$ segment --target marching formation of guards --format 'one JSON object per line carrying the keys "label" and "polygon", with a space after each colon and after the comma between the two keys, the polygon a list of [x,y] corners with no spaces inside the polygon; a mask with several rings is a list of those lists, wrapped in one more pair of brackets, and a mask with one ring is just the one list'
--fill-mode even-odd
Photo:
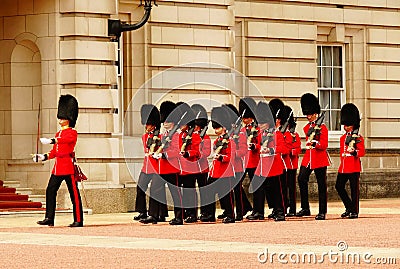
{"label": "marching formation of guards", "polygon": [[[215,222],[218,217],[224,223],[246,220],[265,220],[265,199],[271,212],[267,217],[276,221],[285,221],[286,217],[311,216],[308,198],[308,185],[310,174],[314,171],[318,183],[319,211],[314,219],[325,220],[327,210],[327,167],[331,164],[327,150],[328,144],[328,130],[324,123],[324,115],[321,111],[318,98],[308,92],[301,97],[301,106],[303,114],[307,117],[308,123],[303,129],[306,139],[306,150],[301,163],[298,178],[301,198],[301,209],[296,212],[296,178],[301,147],[300,135],[296,131],[296,119],[291,108],[278,99],[258,103],[250,97],[245,97],[240,100],[238,110],[232,103],[212,108],[211,113],[211,124],[217,138],[213,142],[207,134],[209,120],[205,108],[199,104],[189,105],[182,102],[174,103],[170,101],[163,102],[159,109],[154,105],[146,104],[141,107],[141,122],[145,127],[145,133],[142,137],[145,156],[138,182],[136,201],[136,211],[140,213],[133,218],[145,224],[164,222],[168,216],[166,189],[170,191],[173,201],[174,215],[168,224],[175,225],[198,222]],[[341,162],[336,184],[336,188],[345,206],[345,211],[341,216],[345,218],[357,218],[359,209],[359,179],[361,168],[360,158],[365,154],[364,139],[358,134],[360,119],[357,107],[353,104],[345,104],[341,112],[341,121],[346,132],[340,139]],[[252,194],[253,201],[249,201],[244,190],[243,181],[246,175],[250,178],[249,190]],[[216,197],[218,197],[223,213],[216,217]],[[344,186],[350,180],[351,198],[347,194]],[[146,202],[146,192],[150,185],[150,196],[148,208]]]}

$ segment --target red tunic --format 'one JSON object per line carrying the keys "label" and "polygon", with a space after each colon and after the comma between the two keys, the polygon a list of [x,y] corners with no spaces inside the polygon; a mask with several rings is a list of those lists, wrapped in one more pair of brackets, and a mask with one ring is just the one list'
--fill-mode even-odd
{"label": "red tunic", "polygon": [[[222,156],[222,160],[214,159],[213,160],[212,166],[209,174],[211,178],[216,178],[233,177],[234,175],[234,171],[232,163],[232,157],[234,153],[234,150],[232,146],[235,146],[233,141],[230,138],[230,142],[227,144],[226,148],[224,148],[218,153]],[[220,136],[214,141],[214,148],[216,148],[216,145],[218,141],[222,141],[224,137]]]}
{"label": "red tunic", "polygon": [[61,130],[57,132],[55,136],[57,143],[53,145],[53,147],[48,154],[48,159],[52,159],[55,158],[55,163],[52,172],[52,174],[59,176],[60,175],[74,175],[73,158],[74,148],[76,144],[77,140],[77,131],[71,128],[67,128]]}
{"label": "red tunic", "polygon": [[284,139],[287,146],[290,150],[289,154],[284,154],[283,157],[284,162],[287,170],[292,169],[297,169],[298,167],[298,161],[299,155],[301,152],[301,143],[299,134],[297,132],[293,133],[286,131],[284,134]]}
{"label": "red tunic", "polygon": [[356,139],[360,141],[354,145],[354,147],[358,155],[354,156],[347,152],[348,147],[349,146],[345,144],[345,141],[347,136],[351,136],[351,134],[343,134],[340,139],[340,165],[338,169],[339,173],[348,173],[361,172],[361,162],[360,157],[362,157],[365,155],[365,151],[364,138],[361,136]]}
{"label": "red tunic", "polygon": [[[320,134],[314,139],[318,141],[315,147],[311,149],[307,149],[303,158],[301,165],[306,167],[310,166],[309,169],[313,169],[330,166],[330,162],[329,157],[327,152],[328,142],[328,129],[323,123],[321,126]],[[312,125],[308,124],[302,129],[306,135],[311,126],[315,126],[314,122]],[[306,136],[306,140],[308,140],[308,136]]]}
{"label": "red tunic", "polygon": [[[147,147],[147,143],[148,139],[152,139],[154,135],[154,134],[152,131],[151,133],[147,133],[143,134],[142,139],[143,146],[145,155],[144,158],[143,165],[141,171],[142,172],[148,174],[158,173],[158,160],[148,155],[150,149]],[[158,148],[153,149],[156,151],[157,149]]]}
{"label": "red tunic", "polygon": [[199,148],[200,152],[199,167],[199,173],[208,173],[209,171],[209,166],[208,159],[206,159],[210,156],[211,152],[211,141],[210,137],[206,134],[203,139],[201,143]]}
{"label": "red tunic", "polygon": [[[180,154],[181,171],[181,175],[195,174],[199,173],[199,166],[198,161],[200,157],[200,153],[199,148],[201,140],[200,136],[198,132],[193,132],[192,135],[191,143],[190,144],[186,146],[185,151],[189,154],[189,158],[185,158],[181,155]],[[180,132],[179,147],[182,151],[183,139],[187,136],[187,132],[182,132],[181,134]]]}
{"label": "red tunic", "polygon": [[244,160],[247,153],[248,153],[247,138],[245,132],[241,131],[238,133],[237,143],[235,143],[236,147],[234,160],[234,164],[233,162],[235,172],[244,172],[245,166]]}
{"label": "red tunic", "polygon": [[[255,173],[256,175],[264,177],[270,177],[280,175],[283,173],[284,167],[284,163],[282,158],[282,154],[288,154],[290,150],[287,146],[284,140],[283,134],[279,131],[274,131],[274,138],[267,145],[268,148],[272,148],[274,150],[273,154],[267,153],[269,154],[260,154],[260,161]],[[268,133],[264,130],[259,136],[259,141],[264,141],[264,140]]]}
{"label": "red tunic", "polygon": [[[164,157],[160,158],[158,162],[159,166],[158,170],[159,174],[175,174],[180,172],[180,164],[179,160],[180,154],[179,141],[179,137],[180,137],[178,133],[175,133],[172,137],[171,141],[166,149],[164,148],[161,152],[163,153]],[[161,135],[161,139],[169,134],[165,133]]]}
{"label": "red tunic", "polygon": [[[256,145],[256,149],[252,150],[248,149],[247,155],[246,155],[244,160],[246,165],[246,168],[256,168],[258,165],[260,158],[260,150],[259,146],[260,142],[259,139],[258,141],[259,137],[257,134],[257,136],[252,138],[250,142]],[[251,124],[246,126],[241,129],[246,135],[246,139],[248,139],[248,134],[252,128]],[[259,135],[260,132],[260,128],[256,127]],[[250,141],[246,141],[247,143]]]}

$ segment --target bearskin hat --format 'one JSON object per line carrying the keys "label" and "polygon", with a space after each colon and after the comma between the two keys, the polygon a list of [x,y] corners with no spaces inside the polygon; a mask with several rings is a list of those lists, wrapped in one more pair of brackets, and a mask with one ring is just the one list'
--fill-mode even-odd
{"label": "bearskin hat", "polygon": [[[177,107],[177,113],[180,113],[176,116],[178,116],[178,122],[182,116],[184,116],[183,117],[179,124],[180,126],[187,125],[190,127],[193,127],[195,123],[195,118],[196,116],[191,108],[187,103],[181,102]],[[172,113],[175,114],[175,111]]]}
{"label": "bearskin hat", "polygon": [[257,104],[256,111],[256,119],[259,124],[262,124],[267,123],[271,126],[275,126],[275,121],[270,109],[269,105],[266,103],[261,101]]}
{"label": "bearskin hat", "polygon": [[319,102],[317,97],[314,95],[310,93],[306,93],[301,96],[301,106],[303,115],[311,115],[317,113],[315,114],[320,114],[321,110]]}
{"label": "bearskin hat", "polygon": [[[255,119],[255,112],[257,104],[256,103],[254,99],[250,97],[245,97],[239,100],[239,111],[240,115],[244,115],[242,117],[245,118],[251,118]],[[244,111],[244,114],[243,113]]]}
{"label": "bearskin hat", "polygon": [[[160,119],[161,123],[164,123],[169,115],[175,110],[176,106],[176,104],[171,101],[164,101],[160,106]],[[171,121],[174,122],[176,121]]]}
{"label": "bearskin hat", "polygon": [[203,128],[208,125],[208,117],[206,109],[201,105],[199,104],[193,104],[191,107],[196,117],[195,122],[195,124],[199,126],[201,128]]}
{"label": "bearskin hat", "polygon": [[144,125],[153,125],[157,127],[158,129],[160,126],[160,115],[159,111],[157,107],[151,104],[143,104],[141,108],[141,124]]}
{"label": "bearskin hat", "polygon": [[341,115],[340,119],[341,121],[341,125],[354,126],[354,128],[359,128],[360,124],[360,116],[358,108],[352,103],[348,103],[344,105],[343,105],[341,109]]}
{"label": "bearskin hat", "polygon": [[272,114],[274,118],[275,119],[279,118],[282,122],[282,117],[283,119],[284,115],[278,115],[283,113],[284,103],[278,98],[274,98],[276,99],[272,99],[268,104]]}
{"label": "bearskin hat", "polygon": [[288,120],[290,115],[291,110],[290,107],[286,106],[284,106],[278,111],[277,116],[277,117],[275,118],[280,119],[280,123],[281,125],[285,124]]}
{"label": "bearskin hat", "polygon": [[67,94],[68,95],[61,95],[59,99],[58,106],[57,118],[60,119],[65,119],[69,120],[69,126],[73,128],[75,127],[78,116],[78,103],[75,97],[71,95]]}
{"label": "bearskin hat", "polygon": [[229,130],[231,127],[231,118],[228,113],[226,108],[222,107],[214,107],[211,111],[211,115],[212,127],[215,129],[220,127],[224,127]]}

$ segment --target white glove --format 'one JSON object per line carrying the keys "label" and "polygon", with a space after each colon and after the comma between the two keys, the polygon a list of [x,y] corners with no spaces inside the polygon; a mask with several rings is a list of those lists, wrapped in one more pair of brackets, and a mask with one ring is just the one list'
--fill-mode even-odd
{"label": "white glove", "polygon": [[32,158],[34,162],[43,161],[45,160],[45,158],[44,154],[33,154],[33,158]]}
{"label": "white glove", "polygon": [[155,153],[151,156],[156,159],[160,159],[162,157],[162,153]]}
{"label": "white glove", "polygon": [[40,142],[43,144],[52,144],[52,139],[48,138],[40,138]]}

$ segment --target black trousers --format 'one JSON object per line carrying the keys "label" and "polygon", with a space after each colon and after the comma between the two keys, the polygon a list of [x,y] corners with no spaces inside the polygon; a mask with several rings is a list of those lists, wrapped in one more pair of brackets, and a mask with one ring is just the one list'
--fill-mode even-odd
{"label": "black trousers", "polygon": [[[243,216],[248,212],[252,210],[252,207],[248,199],[243,187],[244,173],[242,172],[237,172],[239,173],[235,173],[235,180],[234,184],[236,184],[234,187],[234,194],[236,209],[236,215],[239,216]],[[254,177],[254,172],[253,175]]]}
{"label": "black trousers", "polygon": [[[359,171],[354,173],[338,173],[336,182],[335,187],[346,209],[347,210],[353,213],[359,213],[359,181],[360,175]],[[351,196],[351,200],[349,197],[345,187],[345,186],[348,180],[350,184]]]}
{"label": "black trousers", "polygon": [[287,186],[288,192],[288,202],[287,206],[290,208],[289,211],[291,213],[296,213],[296,175],[297,169],[288,169],[286,173]]}
{"label": "black trousers", "polygon": [[233,218],[235,217],[234,212],[234,200],[233,185],[234,177],[214,178],[209,177],[208,180],[208,185],[212,184],[209,189],[208,195],[210,195],[208,200],[213,200],[213,202],[207,206],[207,211],[211,216],[215,216],[216,208],[216,202],[212,199],[218,195],[221,206],[225,211],[226,216]]}
{"label": "black trousers", "polygon": [[200,214],[203,215],[207,215],[206,207],[206,203],[207,191],[205,188],[205,186],[207,186],[208,173],[200,173],[202,174],[197,174],[196,181],[197,179],[197,185],[199,189],[200,207]]}
{"label": "black trousers", "polygon": [[[257,168],[246,168],[244,173],[243,176],[243,181],[246,175],[247,174],[249,178],[250,182],[249,187],[249,193],[255,191],[250,188],[252,185],[252,180],[253,180],[256,169]],[[254,192],[253,194],[253,210],[254,208]]]}
{"label": "black trousers", "polygon": [[160,175],[162,179],[164,179],[167,184],[167,185],[172,197],[174,206],[174,214],[176,219],[180,219],[183,220],[184,218],[183,203],[183,199],[181,187],[182,182],[180,180],[181,178],[177,175],[179,174],[164,174]]}
{"label": "black trousers", "polygon": [[146,193],[149,184],[154,176],[154,174],[148,174],[141,172],[139,176],[139,177],[136,190],[136,194],[135,211],[139,212],[140,213],[145,213],[147,212]]}
{"label": "black trousers", "polygon": [[309,209],[308,185],[310,174],[314,171],[317,181],[318,186],[319,208],[319,213],[326,214],[327,210],[327,176],[326,178],[327,167],[317,168],[313,170],[307,167],[301,166],[298,178],[299,188],[300,188],[301,204],[301,209]]}
{"label": "black trousers", "polygon": [[156,174],[153,174],[153,176],[151,180],[149,204],[148,215],[158,219],[159,218],[167,217],[168,215],[168,209],[166,199],[166,195],[165,182],[160,175]]}
{"label": "black trousers", "polygon": [[257,184],[260,184],[260,187],[256,189],[253,195],[254,205],[253,212],[258,213],[264,216],[265,200],[267,198],[269,208],[273,208],[276,212],[283,212],[284,208],[283,199],[283,192],[280,177],[281,179],[281,175],[276,176],[268,177],[267,178],[260,176],[256,176],[253,178],[253,182],[258,181]]}
{"label": "black trousers", "polygon": [[288,173],[287,175],[287,170],[283,170],[283,174],[280,177],[280,182],[282,189],[283,203],[284,207],[283,209],[286,214],[288,206],[289,201],[288,196],[288,188],[287,179]]}
{"label": "black trousers", "polygon": [[183,206],[185,209],[185,217],[197,217],[197,210],[198,200],[196,186],[196,180],[200,174],[190,174],[186,175],[180,175],[180,182],[182,182],[183,190],[182,195],[183,193]]}
{"label": "black trousers", "polygon": [[83,211],[80,193],[78,187],[78,182],[72,180],[71,175],[67,175],[57,176],[52,174],[49,180],[46,190],[46,212],[45,216],[46,218],[54,220],[55,216],[56,203],[56,199],[57,193],[62,183],[65,179],[73,207],[74,222],[83,222]]}

